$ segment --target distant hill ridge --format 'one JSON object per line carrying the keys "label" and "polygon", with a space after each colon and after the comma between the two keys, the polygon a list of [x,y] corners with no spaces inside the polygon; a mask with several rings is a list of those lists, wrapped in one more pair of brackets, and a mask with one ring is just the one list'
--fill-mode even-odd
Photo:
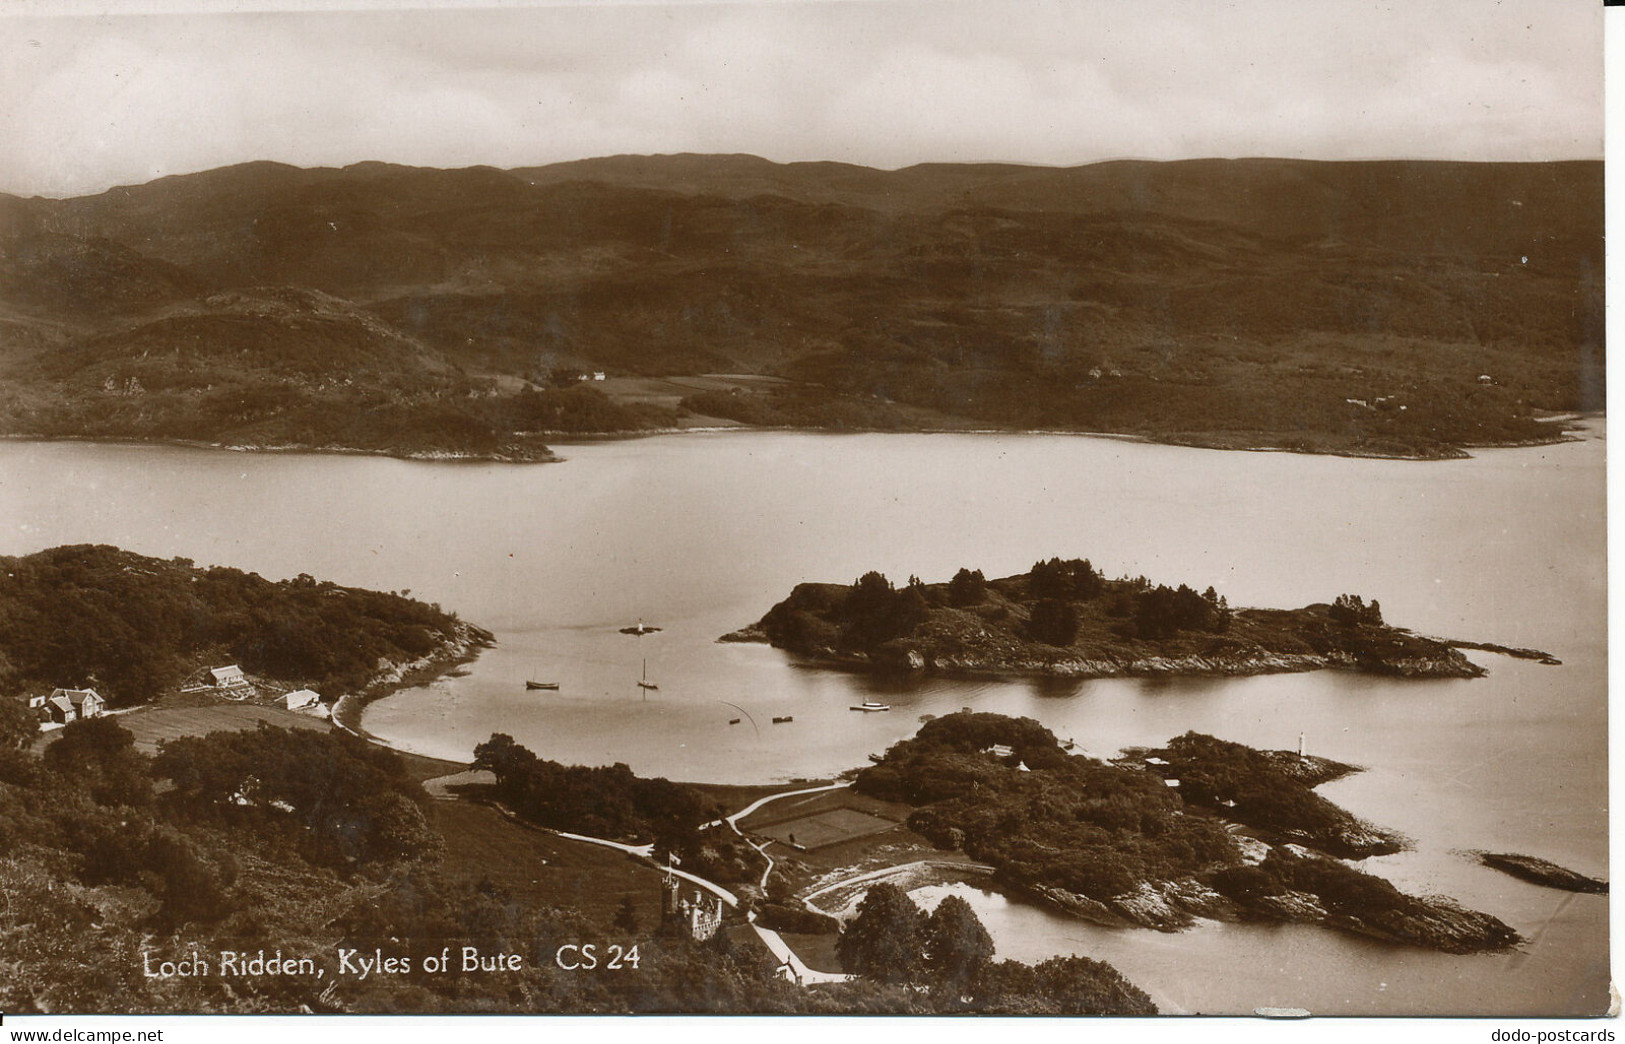
{"label": "distant hill ridge", "polygon": [[815,425],[834,415],[862,428],[874,402],[981,426],[1119,431],[1174,441],[1424,456],[1552,436],[1537,413],[1602,407],[1602,163],[1327,162],[1280,159],[1112,161],[1071,168],[931,163],[890,171],[834,162],[776,163],[750,155],[611,156],[507,171],[485,166],[445,170],[372,162],[314,170],[258,161],[65,199],[0,197],[0,373],[23,393],[0,403],[0,428],[16,433],[231,439],[245,422],[275,443],[282,412],[311,406],[255,391],[257,406],[214,422],[186,401],[149,401],[109,429],[82,399],[84,385],[131,387],[120,365],[172,347],[188,358],[192,385],[217,391],[249,379],[187,350],[187,337],[210,337],[220,292],[317,291],[343,300],[355,319],[342,337],[289,313],[228,308],[233,339],[254,344],[302,339],[330,381],[351,380],[397,355],[412,393],[375,407],[452,409],[467,432],[432,448],[496,453],[508,438],[502,419],[460,401],[571,369],[626,374],[763,373],[797,381],[795,401],[755,394],[686,404],[673,416],[621,417],[625,425],[770,417]]}

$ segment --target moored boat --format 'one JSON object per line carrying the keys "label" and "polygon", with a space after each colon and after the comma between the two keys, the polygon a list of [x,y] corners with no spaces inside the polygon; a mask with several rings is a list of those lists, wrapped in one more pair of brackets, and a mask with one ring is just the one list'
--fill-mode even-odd
{"label": "moored boat", "polygon": [[889,711],[892,709],[890,705],[871,700],[866,700],[858,705],[853,705],[849,708],[854,711],[870,712]]}
{"label": "moored boat", "polygon": [[558,690],[560,687],[560,683],[554,682],[539,682],[527,680],[525,686],[527,690]]}

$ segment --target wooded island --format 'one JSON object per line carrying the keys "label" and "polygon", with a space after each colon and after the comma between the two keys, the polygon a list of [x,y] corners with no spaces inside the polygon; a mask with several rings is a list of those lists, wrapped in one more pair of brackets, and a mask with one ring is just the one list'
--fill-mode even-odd
{"label": "wooded island", "polygon": [[1294,610],[1233,608],[1211,586],[1202,594],[1183,584],[1172,588],[1140,577],[1109,580],[1087,560],[1050,558],[1023,574],[988,581],[980,570],[960,569],[949,583],[927,584],[912,576],[902,589],[878,572],[868,572],[852,584],[802,583],[755,624],[720,640],[766,642],[812,660],[867,669],[1010,675],[1032,674],[1073,677],[1133,675],[1248,675],[1340,668],[1407,677],[1476,677],[1486,673],[1450,645],[1385,624],[1379,603],[1349,594]]}

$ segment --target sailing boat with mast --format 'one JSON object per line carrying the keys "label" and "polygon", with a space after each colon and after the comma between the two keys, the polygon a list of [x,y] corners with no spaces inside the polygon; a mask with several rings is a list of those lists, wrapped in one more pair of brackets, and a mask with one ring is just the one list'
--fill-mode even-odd
{"label": "sailing boat with mast", "polygon": [[647,691],[657,691],[659,687],[656,683],[650,682],[647,677],[647,659],[643,659],[643,676],[637,683],[640,688]]}

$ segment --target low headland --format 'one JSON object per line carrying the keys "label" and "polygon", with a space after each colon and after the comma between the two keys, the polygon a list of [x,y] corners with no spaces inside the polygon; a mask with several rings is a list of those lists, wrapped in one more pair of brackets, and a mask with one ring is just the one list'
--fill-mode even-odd
{"label": "low headland", "polygon": [[[25,695],[44,695],[56,688],[93,688],[112,710],[147,705],[181,706],[212,702],[273,702],[292,690],[310,689],[331,705],[340,723],[354,729],[361,705],[406,685],[420,684],[473,658],[493,640],[491,634],[438,607],[401,594],[346,587],[304,574],[278,582],[231,567],[199,567],[186,558],[159,559],[104,545],[68,545],[18,557],[0,557],[0,687]],[[210,668],[240,667],[240,676],[221,683],[210,676]]]}
{"label": "low headland", "polygon": [[1317,783],[1355,770],[1351,767],[1281,751],[1262,751],[1190,732],[1156,751],[1135,751],[1112,763],[1066,752],[1053,734],[1034,720],[963,711],[932,720],[855,777],[852,787],[860,793],[913,806],[906,825],[936,845],[994,867],[994,880],[1009,890],[1097,923],[1176,931],[1199,918],[1316,924],[1388,941],[1454,953],[1504,950],[1520,942],[1517,932],[1498,919],[1439,897],[1414,897],[1344,861],[1402,850],[1405,839],[1367,824],[1312,791]]}
{"label": "low headland", "polygon": [[1258,675],[1335,668],[1411,678],[1474,678],[1486,673],[1449,643],[1385,624],[1379,603],[1349,594],[1298,609],[1233,608],[1211,587],[1201,594],[1187,586],[1154,585],[1143,577],[1109,580],[1088,561],[1052,558],[1019,575],[987,581],[979,570],[961,569],[949,583],[926,584],[912,577],[902,589],[875,571],[850,584],[802,583],[753,625],[723,636],[720,641],[769,643],[815,663],[856,669],[1001,676],[1038,675],[1065,677]]}

